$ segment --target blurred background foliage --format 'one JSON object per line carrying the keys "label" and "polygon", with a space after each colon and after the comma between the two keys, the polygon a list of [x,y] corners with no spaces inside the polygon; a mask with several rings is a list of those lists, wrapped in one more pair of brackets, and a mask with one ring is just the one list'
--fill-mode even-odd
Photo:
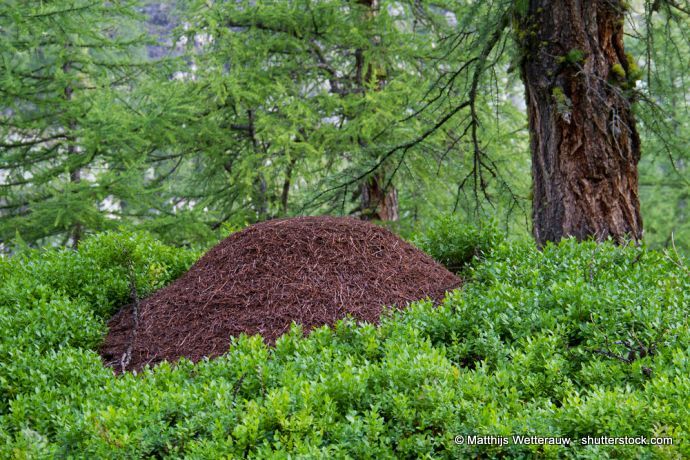
{"label": "blurred background foliage", "polygon": [[[503,15],[519,7],[519,2],[440,1],[429,3],[410,0],[373,2],[333,0],[233,1],[196,0],[95,2],[63,0],[48,3],[7,0],[0,7],[0,243],[6,252],[17,237],[30,246],[74,246],[86,234],[123,227],[143,229],[175,245],[206,245],[234,229],[268,218],[309,214],[368,216],[363,191],[371,183],[396,197],[398,220],[382,222],[407,237],[425,228],[432,217],[453,212],[463,223],[490,219],[505,233],[522,237],[530,233],[531,191],[529,140],[523,90],[516,64],[520,58],[511,33],[504,34],[486,57],[481,52]],[[689,19],[680,2],[631,1],[626,16],[626,47],[639,68],[635,109],[643,142],[640,183],[646,243],[654,248],[675,244],[681,252],[690,249],[688,149],[690,138],[688,107]],[[458,108],[476,83],[476,123]],[[481,73],[473,70],[481,59],[486,60]]]}

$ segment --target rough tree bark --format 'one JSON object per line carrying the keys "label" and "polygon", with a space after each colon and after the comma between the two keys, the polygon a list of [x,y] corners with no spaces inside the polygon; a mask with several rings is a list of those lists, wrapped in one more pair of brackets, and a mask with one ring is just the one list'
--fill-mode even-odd
{"label": "rough tree bark", "polygon": [[388,190],[384,190],[386,178],[381,174],[373,174],[361,185],[361,193],[362,219],[368,220],[397,221],[399,217],[398,212],[398,202],[397,191],[393,186],[389,186]]}
{"label": "rough tree bark", "polygon": [[638,240],[643,236],[638,195],[638,177],[637,166],[640,156],[640,142],[631,108],[636,66],[633,59],[625,53],[623,44],[624,2],[617,0],[529,0],[526,12],[519,18],[517,34],[524,53],[521,69],[526,91],[532,154],[533,194],[533,234],[539,245],[569,236],[584,239],[592,237],[600,241],[609,237],[620,243],[630,238]]}

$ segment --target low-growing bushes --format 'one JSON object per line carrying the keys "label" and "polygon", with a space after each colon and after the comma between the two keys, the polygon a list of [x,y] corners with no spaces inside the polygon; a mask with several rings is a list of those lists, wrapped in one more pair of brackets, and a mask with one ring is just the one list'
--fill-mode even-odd
{"label": "low-growing bushes", "polygon": [[[141,457],[236,458],[458,458],[473,457],[682,458],[690,455],[690,366],[687,316],[690,279],[682,261],[645,249],[569,241],[537,251],[531,243],[496,242],[481,260],[464,267],[467,284],[448,295],[442,306],[419,301],[403,312],[389,311],[378,326],[341,322],[332,328],[319,328],[305,338],[297,325],[271,348],[258,337],[236,337],[227,354],[213,361],[166,363],[140,373],[117,376],[103,366],[95,350],[105,331],[104,320],[118,305],[128,302],[128,264],[132,264],[143,293],[169,282],[194,261],[196,253],[162,246],[143,234],[103,234],[86,241],[79,251],[31,251],[0,262],[0,458],[137,458]],[[454,436],[473,434],[489,436],[535,435],[580,438],[586,436],[672,436],[671,446],[601,446],[483,445],[455,444]]]}
{"label": "low-growing bushes", "polygon": [[448,214],[439,216],[430,222],[425,231],[412,235],[412,242],[421,249],[442,264],[449,270],[455,273],[460,272],[467,267],[485,257],[489,256],[491,252],[504,238],[493,221],[482,221],[477,224],[469,224],[463,221],[458,215]]}

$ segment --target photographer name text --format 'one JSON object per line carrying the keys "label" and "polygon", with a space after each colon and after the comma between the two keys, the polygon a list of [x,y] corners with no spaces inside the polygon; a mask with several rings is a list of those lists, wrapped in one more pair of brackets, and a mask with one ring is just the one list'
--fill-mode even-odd
{"label": "photographer name text", "polygon": [[483,435],[467,434],[469,435],[457,435],[454,439],[455,444],[460,445],[478,446],[485,445],[496,445],[500,446],[512,444],[517,445],[560,445],[564,446],[579,445],[673,445],[673,439],[669,437],[624,436],[586,436],[575,440],[569,437],[522,435],[505,436]]}

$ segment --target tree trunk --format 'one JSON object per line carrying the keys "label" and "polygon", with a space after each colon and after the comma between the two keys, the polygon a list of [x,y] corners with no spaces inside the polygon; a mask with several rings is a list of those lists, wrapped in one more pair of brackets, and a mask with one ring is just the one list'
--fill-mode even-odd
{"label": "tree trunk", "polygon": [[532,154],[533,196],[533,234],[539,246],[571,235],[580,240],[592,237],[599,241],[610,237],[620,243],[629,239],[638,240],[643,236],[638,195],[638,177],[637,166],[640,156],[640,142],[631,108],[633,90],[638,71],[633,59],[623,51],[624,2],[617,0],[530,0],[527,10],[519,20],[517,34],[524,54],[521,69],[526,91]]}
{"label": "tree trunk", "polygon": [[368,220],[397,221],[399,217],[398,214],[398,203],[397,192],[395,188],[391,186],[388,190],[384,190],[385,184],[385,176],[382,174],[373,174],[367,181],[362,184],[361,197],[361,219]]}
{"label": "tree trunk", "polygon": [[293,170],[296,163],[296,158],[291,158],[287,166],[284,179],[281,197],[281,204],[283,215],[287,215],[288,209],[288,204],[289,194],[291,183]]}
{"label": "tree trunk", "polygon": [[[367,220],[398,221],[398,197],[396,187],[391,183],[386,183],[385,172],[376,172],[361,184],[361,219]],[[369,62],[365,69],[363,50],[359,49],[355,54],[356,60],[356,81],[364,93],[373,82],[374,91],[380,91],[385,86],[386,74],[384,69]],[[379,5],[379,0],[357,0],[358,3],[367,7],[366,21],[372,18],[378,13]],[[378,46],[381,40],[379,36],[375,36],[371,38],[372,46]],[[367,144],[359,140],[363,147]],[[388,190],[383,189],[388,184]]]}
{"label": "tree trunk", "polygon": [[257,157],[257,174],[254,180],[253,188],[251,197],[256,216],[257,221],[262,221],[267,219],[268,215],[267,188],[267,183],[264,175],[262,171],[263,169],[264,153],[261,148],[259,141],[256,134],[254,110],[247,110],[248,124],[248,132],[252,145],[252,151]]}
{"label": "tree trunk", "polygon": [[[68,143],[67,152],[69,157],[80,154],[75,144],[76,140],[74,133],[76,131],[77,125],[75,120],[69,120],[67,127],[67,134],[66,139]],[[73,224],[71,234],[72,245],[75,250],[77,248],[82,238],[83,230],[83,224],[77,219]],[[70,177],[70,183],[77,184],[81,182],[81,168],[78,166],[71,167],[69,175]],[[64,90],[64,96],[67,101],[71,101],[73,97],[73,87],[69,83]],[[63,66],[63,72],[69,74],[72,70],[72,64],[68,61]]]}

